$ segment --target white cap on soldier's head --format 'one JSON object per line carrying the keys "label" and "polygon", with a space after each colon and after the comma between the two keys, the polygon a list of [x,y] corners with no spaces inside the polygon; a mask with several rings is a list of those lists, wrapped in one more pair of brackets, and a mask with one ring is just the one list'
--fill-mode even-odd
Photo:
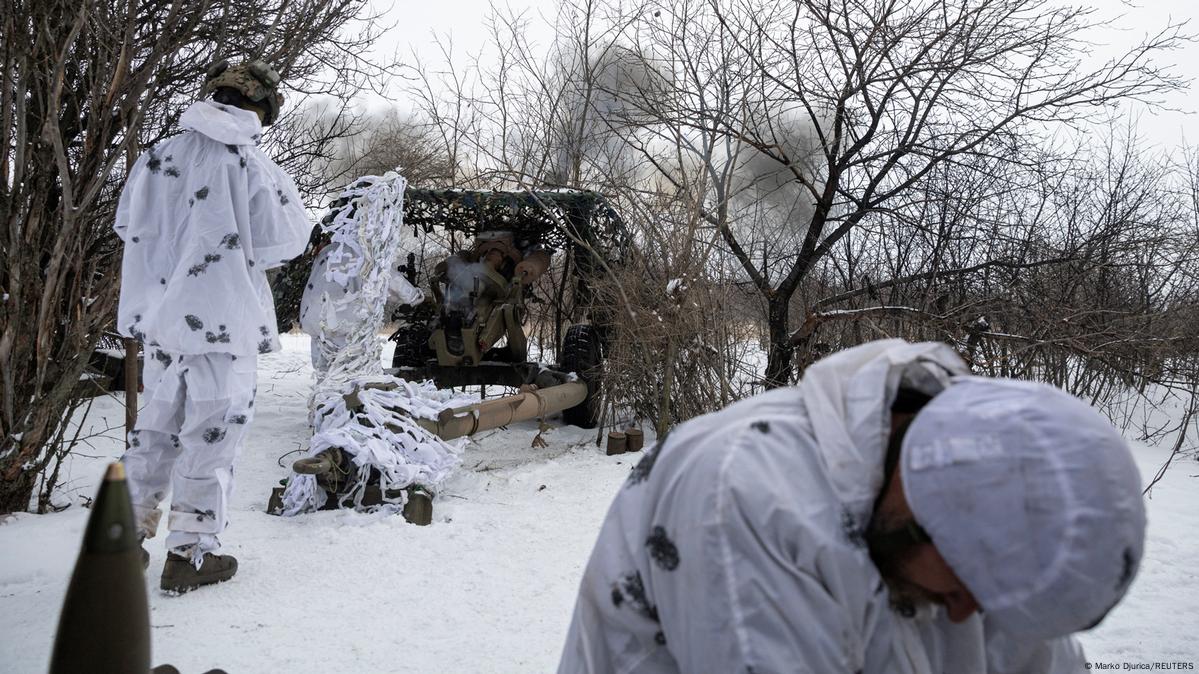
{"label": "white cap on soldier's head", "polygon": [[1142,560],[1146,524],[1140,477],[1126,442],[1102,415],[1085,403],[1049,385],[1009,380],[962,376],[934,398],[912,419],[902,443],[900,472],[906,498],[917,522],[926,530],[936,548],[997,628],[1015,637],[1050,638],[1089,628],[1098,623],[1126,592]]}

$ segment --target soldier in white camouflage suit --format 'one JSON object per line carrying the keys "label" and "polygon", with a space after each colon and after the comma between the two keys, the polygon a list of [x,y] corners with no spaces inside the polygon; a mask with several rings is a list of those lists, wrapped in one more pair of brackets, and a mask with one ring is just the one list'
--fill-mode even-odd
{"label": "soldier in white camouflage suit", "polygon": [[801,385],[767,392],[679,426],[636,466],[611,507],[583,577],[559,674],[660,674],[709,672],[751,674],[1080,674],[1086,670],[1081,650],[1071,634],[1097,624],[1126,593],[1142,558],[1146,522],[1138,472],[1126,444],[1109,422],[1083,402],[1047,385],[969,376],[964,363],[946,344],[886,340],[840,352],[807,368]]}
{"label": "soldier in white camouflage suit", "polygon": [[192,104],[179,119],[185,131],[144,153],[132,169],[119,202],[115,230],[125,243],[118,324],[121,333],[143,343],[145,400],[124,458],[133,505],[143,537],[156,534],[162,501],[171,493],[167,560],[161,580],[162,589],[180,592],[233,577],[238,565],[231,555],[218,555],[220,535],[227,525],[234,461],[253,415],[257,355],[279,350],[273,299],[265,273],[303,252],[311,226],[293,181],[257,147],[264,126],[276,120],[282,102],[277,72],[257,61],[231,67],[224,61],[210,70],[203,92],[212,98]]}

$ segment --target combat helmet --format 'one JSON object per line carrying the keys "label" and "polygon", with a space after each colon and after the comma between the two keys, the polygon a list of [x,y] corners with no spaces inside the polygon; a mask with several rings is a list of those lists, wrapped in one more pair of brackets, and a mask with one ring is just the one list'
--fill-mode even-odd
{"label": "combat helmet", "polygon": [[265,108],[264,125],[270,125],[277,119],[284,100],[282,95],[278,90],[281,78],[277,71],[262,60],[253,60],[231,66],[227,60],[220,60],[208,69],[202,94],[207,97],[220,88],[228,87],[242,94],[246,99]]}
{"label": "combat helmet", "polygon": [[985,612],[987,626],[1009,637],[1045,640],[1088,629],[1099,623],[1127,592],[1143,558],[1146,520],[1140,473],[1127,442],[1108,420],[1086,402],[1045,383],[961,376],[917,413],[902,441],[899,473],[905,497],[916,520],[943,559]]}

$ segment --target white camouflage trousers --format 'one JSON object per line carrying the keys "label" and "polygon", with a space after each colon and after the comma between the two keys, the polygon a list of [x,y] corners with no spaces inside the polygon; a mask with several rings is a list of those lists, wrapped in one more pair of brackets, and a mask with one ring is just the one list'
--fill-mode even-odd
{"label": "white camouflage trousers", "polygon": [[219,548],[218,537],[228,525],[228,505],[233,486],[233,466],[252,417],[256,382],[256,357],[216,353],[193,355],[172,354],[149,345],[145,353],[143,374],[144,403],[129,439],[130,446],[123,458],[134,512],[140,532],[149,538],[155,535],[161,514],[159,506],[170,492],[171,500],[166,547],[176,551],[189,549],[194,559]]}

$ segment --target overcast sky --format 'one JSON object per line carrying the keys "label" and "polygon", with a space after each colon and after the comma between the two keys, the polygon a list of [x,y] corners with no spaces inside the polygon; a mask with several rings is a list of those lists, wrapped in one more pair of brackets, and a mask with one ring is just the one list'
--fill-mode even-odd
{"label": "overcast sky", "polygon": [[[484,20],[492,3],[487,0],[435,0],[392,2],[385,0],[373,0],[382,9],[385,22],[394,25],[379,45],[380,51],[399,50],[403,56],[414,51],[424,59],[436,60],[437,54],[432,35],[453,35],[456,52],[475,51],[487,38]],[[1082,3],[1095,8],[1108,26],[1094,36],[1096,57],[1108,57],[1144,38],[1147,33],[1155,33],[1172,21],[1190,21],[1189,31],[1199,33],[1199,2],[1191,0],[1087,0]],[[1166,148],[1176,146],[1185,139],[1192,144],[1199,143],[1199,115],[1193,114],[1198,108],[1194,94],[1199,88],[1192,84],[1192,91],[1166,101],[1167,105],[1187,112],[1152,113],[1141,112],[1139,128],[1146,139]],[[533,20],[534,36],[543,42],[551,38],[549,30],[539,16],[552,17],[556,6],[555,0],[507,0],[506,5],[516,11],[527,11]],[[1173,63],[1179,73],[1191,78],[1199,78],[1199,45],[1190,45],[1184,49],[1164,56],[1163,62]]]}

